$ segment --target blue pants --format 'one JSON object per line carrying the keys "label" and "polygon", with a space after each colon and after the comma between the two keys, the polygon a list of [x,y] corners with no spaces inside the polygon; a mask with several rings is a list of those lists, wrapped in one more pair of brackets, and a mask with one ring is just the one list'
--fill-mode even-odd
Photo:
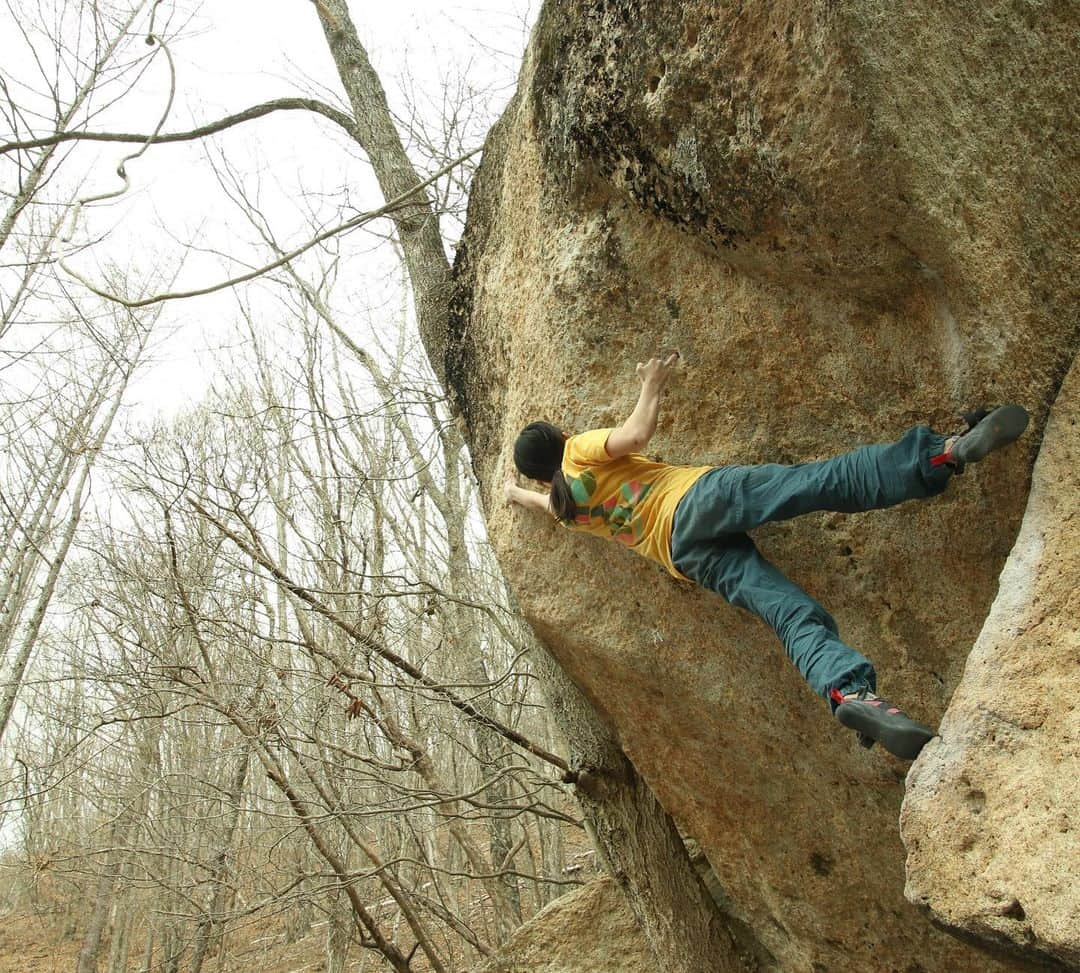
{"label": "blue pants", "polygon": [[832,615],[760,554],[746,531],[769,522],[789,519],[813,511],[857,512],[887,507],[912,499],[930,497],[944,490],[953,471],[949,465],[931,465],[930,458],[943,452],[945,438],[924,426],[913,427],[896,443],[864,447],[828,460],[788,466],[775,464],[717,467],[702,476],[681,500],[675,514],[672,538],[672,558],[677,569],[693,581],[722,595],[728,602],[757,614],[775,630],[789,656],[815,692],[828,699],[832,688],[844,693],[876,688],[876,674],[870,661],[840,640]]}

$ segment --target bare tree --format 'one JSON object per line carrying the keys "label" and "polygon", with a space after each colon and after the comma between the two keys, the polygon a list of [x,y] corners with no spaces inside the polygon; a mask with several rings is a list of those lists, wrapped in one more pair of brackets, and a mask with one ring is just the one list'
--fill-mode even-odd
{"label": "bare tree", "polygon": [[[0,227],[0,371],[5,381],[0,410],[0,691],[0,741],[8,728],[16,697],[81,517],[93,463],[106,441],[130,379],[141,358],[157,312],[138,315],[76,295],[56,273],[53,259],[75,191],[70,178],[57,190],[51,184],[64,181],[66,157],[55,143],[4,157],[0,187],[7,201]],[[43,125],[58,135],[86,122],[128,90],[145,66],[146,55],[133,52],[132,24],[151,7],[146,1],[132,7],[59,1],[29,10],[8,6],[17,36],[12,39],[11,60],[33,66],[34,76],[0,84],[0,115],[17,137]]]}
{"label": "bare tree", "polygon": [[[295,358],[275,355],[251,334],[254,363],[248,383],[233,382],[205,410],[153,431],[109,469],[117,487],[112,526],[98,525],[75,563],[65,600],[83,622],[65,626],[83,695],[110,702],[52,707],[74,731],[64,745],[37,750],[36,766],[68,765],[92,746],[118,747],[140,726],[157,725],[152,756],[102,765],[98,812],[71,807],[64,788],[49,787],[47,833],[101,835],[59,855],[63,873],[83,883],[94,906],[82,943],[85,968],[103,953],[110,894],[132,902],[155,888],[145,952],[167,968],[201,969],[221,932],[257,911],[314,901],[327,916],[330,965],[342,962],[351,940],[379,954],[392,969],[407,970],[421,954],[428,969],[449,971],[470,957],[486,954],[522,920],[521,901],[508,888],[531,890],[535,908],[545,900],[536,887],[562,886],[561,860],[549,857],[547,870],[514,859],[542,827],[578,828],[555,768],[545,772],[527,744],[492,761],[476,745],[476,725],[490,735],[500,725],[518,742],[551,735],[536,704],[522,705],[535,683],[503,636],[510,610],[470,584],[464,592],[449,587],[447,527],[435,513],[413,522],[424,543],[394,523],[431,469],[446,470],[437,434],[421,452],[415,431],[397,412],[412,398],[426,410],[438,401],[428,388],[420,397],[400,360],[376,383],[312,313]],[[281,844],[274,832],[301,830],[314,857],[298,876],[290,853],[285,884],[240,848],[241,820],[257,820],[253,839],[261,849]],[[143,830],[110,831],[112,799],[137,777],[148,796]],[[450,621],[454,610],[473,613],[486,638]],[[512,821],[522,830],[506,852],[492,839]],[[483,709],[504,707],[504,711],[478,724]],[[413,578],[411,565],[430,564],[425,575]],[[208,765],[206,753],[229,755]]]}
{"label": "bare tree", "polygon": [[59,410],[72,385],[49,390],[47,421],[38,424],[52,430],[46,455],[27,455],[26,442],[19,431],[12,438],[10,452],[26,459],[9,472],[6,488],[18,500],[6,503],[3,527],[6,538],[0,581],[0,662],[4,662],[4,683],[0,691],[0,742],[8,726],[15,700],[83,512],[90,473],[112,427],[129,382],[144,352],[152,324],[144,324],[129,312],[121,311],[113,342],[103,345],[104,359],[97,364],[88,387],[74,386],[83,396],[76,400],[74,415],[68,420]]}

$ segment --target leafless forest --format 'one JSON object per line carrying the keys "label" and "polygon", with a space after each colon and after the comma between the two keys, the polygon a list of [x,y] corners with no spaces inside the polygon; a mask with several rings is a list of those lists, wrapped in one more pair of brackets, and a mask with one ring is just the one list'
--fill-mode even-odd
{"label": "leafless forest", "polygon": [[[7,0],[3,44],[20,50],[0,77],[0,309],[0,922],[46,916],[59,921],[75,973],[272,969],[275,950],[305,940],[305,962],[289,969],[468,971],[527,918],[593,869],[580,810],[565,782],[566,750],[530,669],[531,644],[485,542],[468,453],[425,353],[445,328],[448,255],[463,216],[464,194],[487,123],[483,102],[462,78],[418,95],[441,110],[393,113],[343,0],[304,3],[340,76],[339,94],[302,91],[184,129],[163,102],[185,82],[179,51],[191,24],[172,3]],[[108,203],[169,141],[205,145],[201,163],[244,233],[245,254],[194,277],[176,263],[94,259],[110,226]],[[377,191],[310,203],[308,226],[282,234],[273,204],[229,151],[269,118],[296,114],[336,147],[347,146]],[[170,315],[188,290],[227,294],[227,339],[205,396],[173,415],[148,418],[127,408],[130,386],[167,350]],[[391,299],[357,310],[347,285],[365,254],[391,268]],[[121,107],[149,84],[159,95],[157,126],[130,131],[109,127]],[[92,176],[125,160],[100,193]]]}

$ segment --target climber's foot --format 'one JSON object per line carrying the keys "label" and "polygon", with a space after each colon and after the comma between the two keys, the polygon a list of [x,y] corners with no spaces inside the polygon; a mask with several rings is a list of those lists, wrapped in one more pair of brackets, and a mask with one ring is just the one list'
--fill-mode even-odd
{"label": "climber's foot", "polygon": [[965,417],[969,425],[969,430],[946,445],[945,461],[962,469],[964,465],[981,460],[992,451],[1011,443],[1020,437],[1028,425],[1029,415],[1020,405],[1008,404],[994,409],[988,413],[983,411],[968,413]]}
{"label": "climber's foot", "polygon": [[928,728],[912,720],[891,703],[866,690],[844,696],[834,689],[832,697],[837,706],[835,713],[837,719],[845,726],[856,731],[858,742],[865,747],[872,747],[874,742],[879,742],[893,755],[906,760],[915,759],[925,744],[936,734]]}

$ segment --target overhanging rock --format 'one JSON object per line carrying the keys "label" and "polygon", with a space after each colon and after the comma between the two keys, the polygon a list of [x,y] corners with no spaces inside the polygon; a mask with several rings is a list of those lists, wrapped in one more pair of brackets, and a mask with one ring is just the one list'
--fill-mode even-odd
{"label": "overhanging rock", "polygon": [[1080,282],[1071,254],[1076,222],[1076,66],[1071,5],[1063,3],[673,3],[585,0],[545,4],[529,48],[517,96],[488,141],[457,260],[448,369],[484,493],[491,539],[524,611],[555,656],[617,733],[637,769],[711,860],[731,909],[785,970],[988,971],[1010,966],[938,930],[904,896],[904,852],[897,825],[907,766],[858,748],[793,672],[771,631],[709,593],[685,587],[629,552],[502,505],[513,437],[528,420],[546,417],[572,432],[621,422],[635,400],[634,364],[665,348],[679,347],[686,363],[665,398],[654,455],[673,463],[797,462],[895,436],[917,421],[948,430],[965,407],[1013,400],[1033,411],[1032,430],[1020,444],[971,469],[940,498],[861,516],[817,515],[758,532],[762,551],[833,611],[847,640],[875,659],[881,690],[919,719],[938,723],[987,612],[1024,511],[1031,462],[1047,410],[1076,350]]}

